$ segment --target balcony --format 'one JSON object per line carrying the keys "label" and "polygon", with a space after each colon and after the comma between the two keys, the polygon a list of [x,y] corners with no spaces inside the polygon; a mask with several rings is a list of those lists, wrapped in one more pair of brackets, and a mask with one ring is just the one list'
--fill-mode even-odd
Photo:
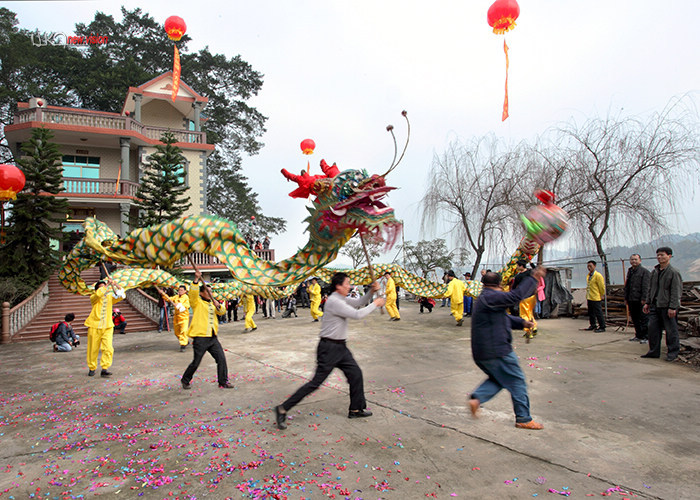
{"label": "balcony", "polygon": [[63,177],[63,183],[64,191],[61,195],[85,197],[102,197],[107,196],[127,198],[135,198],[140,183],[129,181],[120,181],[117,188],[117,179],[92,179]]}
{"label": "balcony", "polygon": [[14,122],[15,125],[34,121],[71,126],[75,126],[106,129],[112,129],[116,131],[133,131],[149,139],[159,141],[165,132],[170,131],[179,143],[206,144],[206,133],[193,131],[171,129],[164,127],[147,126],[140,123],[127,116],[123,116],[113,113],[62,109],[32,108],[17,111]]}

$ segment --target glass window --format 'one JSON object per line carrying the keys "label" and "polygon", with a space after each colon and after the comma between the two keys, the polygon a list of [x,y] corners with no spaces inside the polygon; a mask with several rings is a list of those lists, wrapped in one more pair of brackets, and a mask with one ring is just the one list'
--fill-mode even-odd
{"label": "glass window", "polygon": [[[62,159],[63,169],[63,176],[66,178],[91,179],[100,179],[100,158],[76,155],[63,155]],[[67,192],[72,193],[99,193],[99,185],[95,183],[79,181],[64,181],[64,187]]]}

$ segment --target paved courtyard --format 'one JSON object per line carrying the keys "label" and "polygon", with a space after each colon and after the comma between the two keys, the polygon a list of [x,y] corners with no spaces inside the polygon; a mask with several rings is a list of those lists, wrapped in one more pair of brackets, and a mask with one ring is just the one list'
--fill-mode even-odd
{"label": "paved courtyard", "polygon": [[311,322],[308,309],[299,309],[300,318],[266,320],[257,314],[258,331],[243,335],[243,322],[221,325],[221,340],[226,350],[233,391],[217,388],[214,361],[206,356],[189,392],[182,389],[178,379],[191,359],[191,348],[182,354],[172,333],[136,332],[115,336],[115,359],[112,379],[87,378],[84,344],[72,353],[52,353],[50,342],[0,345],[0,499],[49,498],[83,498],[106,495],[115,498],[339,498],[364,499],[589,497],[609,493],[617,498],[699,498],[700,487],[700,373],[684,364],[638,358],[647,349],[628,340],[630,332],[583,333],[584,321],[568,319],[542,320],[539,335],[530,345],[518,336],[514,342],[529,384],[533,416],[545,425],[544,431],[515,430],[510,399],[505,391],[484,406],[480,420],[472,420],[466,407],[466,394],[484,378],[471,359],[469,321],[456,328],[447,308],[436,308],[432,314],[419,314],[416,304],[402,303],[402,321],[389,323],[387,315],[374,314],[350,325],[350,347],[364,372],[367,397],[373,418],[347,420],[348,394],[342,373],[335,371],[325,386],[292,410],[288,430],[276,430],[272,409],[313,373],[319,325]]}

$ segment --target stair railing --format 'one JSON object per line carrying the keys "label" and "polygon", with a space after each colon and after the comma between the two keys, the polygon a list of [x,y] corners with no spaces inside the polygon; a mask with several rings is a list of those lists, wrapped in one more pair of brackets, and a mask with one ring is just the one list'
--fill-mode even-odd
{"label": "stair railing", "polygon": [[13,308],[9,309],[9,303],[4,303],[2,309],[2,332],[0,336],[0,343],[7,343],[11,342],[13,337],[38,314],[46,305],[49,299],[49,280],[38,287],[32,295]]}
{"label": "stair railing", "polygon": [[158,301],[154,298],[144,292],[140,289],[131,289],[126,291],[126,300],[137,310],[143,315],[157,323],[159,320],[159,314]]}

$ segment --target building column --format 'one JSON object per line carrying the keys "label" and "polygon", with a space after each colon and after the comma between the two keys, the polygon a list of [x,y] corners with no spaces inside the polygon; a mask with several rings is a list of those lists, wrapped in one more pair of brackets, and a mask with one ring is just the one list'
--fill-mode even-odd
{"label": "building column", "polygon": [[129,181],[130,179],[130,138],[120,138],[121,158],[121,179],[124,181]]}
{"label": "building column", "polygon": [[194,109],[194,121],[195,131],[200,132],[201,130],[200,116],[201,110],[201,102],[194,102],[192,105]]}
{"label": "building column", "polygon": [[120,237],[124,237],[125,235],[129,233],[129,227],[130,209],[131,205],[128,203],[119,203],[120,213]]}
{"label": "building column", "polygon": [[134,115],[133,119],[138,122],[141,123],[141,104],[143,95],[136,94],[132,96],[135,103]]}

